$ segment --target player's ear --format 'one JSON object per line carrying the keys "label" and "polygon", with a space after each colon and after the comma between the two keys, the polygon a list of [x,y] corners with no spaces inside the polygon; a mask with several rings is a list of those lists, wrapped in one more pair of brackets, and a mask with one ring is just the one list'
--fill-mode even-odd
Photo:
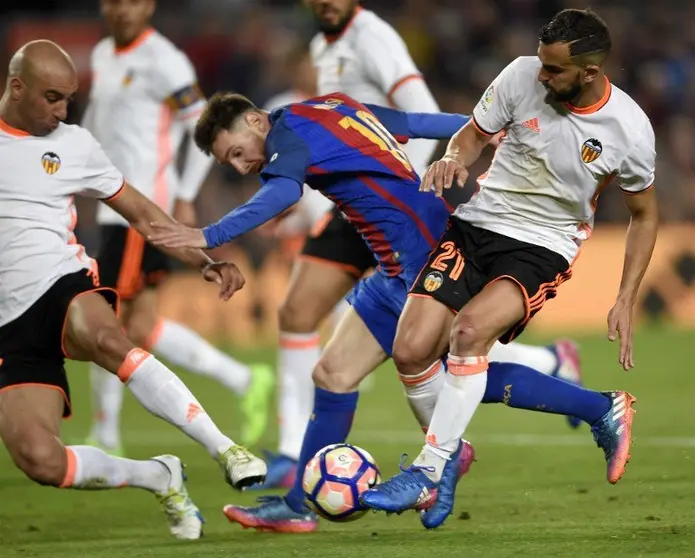
{"label": "player's ear", "polygon": [[597,77],[599,72],[599,66],[591,64],[584,67],[583,71],[584,75],[583,81],[586,83],[590,83],[594,81]]}
{"label": "player's ear", "polygon": [[262,121],[263,123],[262,114],[255,110],[248,110],[245,115],[245,121],[247,125],[251,128],[261,130],[263,129]]}
{"label": "player's ear", "polygon": [[9,84],[10,93],[11,97],[14,101],[18,101],[22,96],[25,90],[26,86],[19,78],[15,76],[10,79]]}

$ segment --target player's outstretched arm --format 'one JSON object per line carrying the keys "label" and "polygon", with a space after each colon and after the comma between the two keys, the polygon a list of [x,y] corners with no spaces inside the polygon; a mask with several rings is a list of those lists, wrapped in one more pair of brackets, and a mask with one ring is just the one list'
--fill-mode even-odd
{"label": "player's outstretched arm", "polygon": [[[200,249],[161,247],[163,251],[187,264],[200,270],[206,280],[220,284],[220,298],[227,301],[236,291],[243,287],[245,279],[235,264],[226,262],[215,262],[211,259]],[[105,203],[121,215],[146,239],[153,231],[152,222],[163,222],[176,223],[166,213],[132,186],[125,184],[120,194],[112,199],[105,200]]]}
{"label": "player's outstretched arm", "polygon": [[658,227],[658,214],[655,190],[652,186],[638,193],[625,193],[625,200],[631,215],[626,242],[625,256],[622,277],[616,301],[608,316],[608,340],[613,341],[620,336],[620,351],[619,362],[626,371],[634,366],[632,345],[633,333],[633,310],[639,287],[650,262],[656,240]]}
{"label": "player's outstretched arm", "polygon": [[275,217],[299,201],[302,191],[302,184],[292,179],[277,176],[272,178],[246,203],[236,208],[216,223],[201,229],[190,228],[170,220],[153,223],[148,238],[155,246],[163,248],[216,248],[256,228]]}
{"label": "player's outstretched arm", "polygon": [[366,107],[370,109],[388,131],[400,141],[405,138],[418,139],[449,139],[470,120],[470,116],[447,113],[429,113],[407,112],[376,105],[367,104]]}
{"label": "player's outstretched arm", "polygon": [[455,182],[459,187],[463,187],[468,176],[467,168],[478,159],[484,147],[489,143],[493,136],[484,133],[476,127],[473,120],[469,120],[467,124],[455,133],[448,145],[445,155],[438,161],[431,164],[421,182],[420,190],[426,192],[434,190],[437,196],[441,196],[444,189],[448,189]]}

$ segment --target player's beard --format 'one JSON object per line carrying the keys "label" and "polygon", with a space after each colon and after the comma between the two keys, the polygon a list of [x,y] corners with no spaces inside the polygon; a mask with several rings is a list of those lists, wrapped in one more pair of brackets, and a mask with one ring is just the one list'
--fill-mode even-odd
{"label": "player's beard", "polygon": [[579,75],[577,75],[575,82],[567,89],[563,91],[558,91],[548,88],[545,98],[545,102],[550,104],[555,103],[565,103],[570,102],[577,98],[581,94],[582,87]]}
{"label": "player's beard", "polygon": [[340,19],[337,23],[333,24],[324,23],[320,19],[318,22],[319,28],[325,35],[332,36],[341,34],[353,18],[355,11],[358,8],[356,3],[355,6],[346,13],[344,17]]}

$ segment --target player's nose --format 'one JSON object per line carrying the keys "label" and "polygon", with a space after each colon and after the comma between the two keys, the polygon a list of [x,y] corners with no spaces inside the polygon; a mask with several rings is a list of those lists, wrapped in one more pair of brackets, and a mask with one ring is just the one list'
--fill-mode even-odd
{"label": "player's nose", "polygon": [[55,104],[54,117],[63,122],[67,117],[68,105],[67,101],[62,101]]}

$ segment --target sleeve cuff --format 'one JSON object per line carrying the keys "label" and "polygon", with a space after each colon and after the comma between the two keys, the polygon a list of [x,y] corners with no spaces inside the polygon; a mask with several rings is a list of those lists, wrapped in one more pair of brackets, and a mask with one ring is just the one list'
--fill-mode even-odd
{"label": "sleeve cuff", "polygon": [[640,190],[636,191],[628,190],[621,187],[620,188],[623,193],[627,195],[635,195],[643,193],[653,188],[654,187],[654,183],[653,181],[650,185]]}
{"label": "sleeve cuff", "polygon": [[486,130],[482,127],[480,125],[477,121],[474,115],[473,117],[472,115],[471,120],[474,126],[480,133],[485,135],[488,136],[493,136],[498,132],[491,132]]}
{"label": "sleeve cuff", "polygon": [[124,192],[126,188],[127,183],[126,183],[125,179],[123,179],[121,185],[117,191],[113,194],[112,195],[105,198],[102,198],[101,201],[112,201],[120,197]]}

